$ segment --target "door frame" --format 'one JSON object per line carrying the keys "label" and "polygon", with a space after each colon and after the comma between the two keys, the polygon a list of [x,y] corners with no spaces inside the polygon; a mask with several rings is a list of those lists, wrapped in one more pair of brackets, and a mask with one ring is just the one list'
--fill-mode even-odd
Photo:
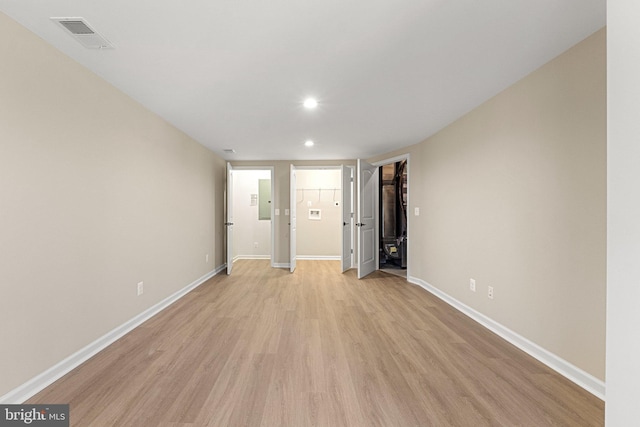
{"label": "door frame", "polygon": [[[407,240],[408,242],[407,251],[410,255],[411,252],[409,249],[412,244],[412,239],[410,233],[413,216],[410,210],[411,190],[410,179],[411,181],[410,166],[410,153],[406,153],[401,155],[400,155],[370,163],[377,167],[378,167],[406,160],[407,164],[406,166],[407,176]],[[411,269],[410,256],[407,256],[407,281],[411,276]],[[379,244],[379,239],[377,239],[377,251],[378,254],[380,249]],[[378,211],[375,215],[379,215]],[[381,218],[377,218],[379,222]]]}
{"label": "door frame", "polygon": [[[355,264],[356,249],[355,246],[355,194],[355,166],[342,164],[340,167],[342,172],[347,171],[349,172],[348,182],[349,192],[348,205],[345,201],[346,192],[344,187],[345,183],[344,175],[342,178],[342,193],[341,197],[343,205],[342,208],[342,214],[343,227],[345,219],[349,221],[349,247],[350,249],[348,267],[345,269],[344,261],[345,257],[344,250],[344,240],[343,241],[341,257],[342,257],[342,267],[343,273],[348,270],[354,268]],[[345,218],[345,214],[348,207],[348,216]],[[344,239],[344,231],[341,236]]]}
{"label": "door frame", "polygon": [[226,162],[226,180],[225,203],[225,211],[224,220],[226,245],[226,274],[231,276],[233,265],[233,240],[234,242],[233,223],[234,218],[233,211],[234,206],[233,204],[234,190],[233,167],[230,162]]}
{"label": "door frame", "polygon": [[289,206],[289,270],[292,274],[295,270],[297,265],[297,190],[297,173],[296,175],[297,168],[292,164],[290,164],[289,171],[289,187],[290,191],[289,196],[290,201]]}
{"label": "door frame", "polygon": [[[352,164],[314,165],[297,165],[290,163],[295,167],[296,171],[303,170],[330,170],[341,171],[343,165],[349,170],[350,170],[352,182],[351,183],[351,198],[349,208],[351,211],[352,216],[351,221],[350,246],[352,251],[351,256],[350,269],[355,268],[356,266],[355,256],[357,255],[357,251],[355,241],[355,233],[356,233],[354,224],[355,222],[355,182],[356,184],[355,172],[356,166]],[[342,228],[342,221],[338,224],[341,230]],[[291,187],[289,191],[294,191]],[[344,209],[344,205],[340,207]],[[341,252],[340,256],[342,256],[342,248]],[[342,188],[341,193],[344,191]],[[296,187],[297,189],[297,182]]]}
{"label": "door frame", "polygon": [[270,236],[270,265],[272,268],[275,267],[275,206],[275,166],[232,166],[234,171],[257,171],[268,170],[270,171],[271,189],[271,198],[272,202],[270,208],[271,215]]}

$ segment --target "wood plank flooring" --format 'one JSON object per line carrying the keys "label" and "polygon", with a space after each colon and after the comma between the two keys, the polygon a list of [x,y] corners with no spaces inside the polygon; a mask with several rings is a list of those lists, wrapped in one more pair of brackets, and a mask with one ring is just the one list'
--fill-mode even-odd
{"label": "wood plank flooring", "polygon": [[421,289],[397,277],[380,272],[358,281],[353,270],[341,275],[338,261],[299,261],[296,273],[270,268],[267,260],[245,260],[236,262],[232,276],[216,276],[31,399],[28,403],[70,403],[72,426],[405,426],[604,426],[604,403]]}

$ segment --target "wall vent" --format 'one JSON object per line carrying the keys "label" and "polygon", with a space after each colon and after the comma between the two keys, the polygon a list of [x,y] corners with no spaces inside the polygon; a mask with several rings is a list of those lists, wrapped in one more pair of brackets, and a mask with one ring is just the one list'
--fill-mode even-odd
{"label": "wall vent", "polygon": [[78,17],[52,17],[51,20],[57,23],[64,31],[75,39],[85,47],[91,49],[110,49],[115,48],[111,43],[92,28],[84,18]]}

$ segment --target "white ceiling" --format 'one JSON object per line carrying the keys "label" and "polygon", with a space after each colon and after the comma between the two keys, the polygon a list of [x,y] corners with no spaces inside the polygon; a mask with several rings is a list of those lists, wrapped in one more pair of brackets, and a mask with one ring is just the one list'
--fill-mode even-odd
{"label": "white ceiling", "polygon": [[[418,143],[605,25],[605,0],[213,0],[171,1],[145,0],[55,0],[0,0],[0,10],[224,158],[233,160],[366,158]],[[112,50],[86,50],[49,17],[83,17],[116,47]],[[301,104],[306,96],[316,96],[320,104],[315,111],[305,110]],[[309,149],[302,144],[309,138],[317,144]],[[221,150],[234,147],[236,154],[228,155]]]}

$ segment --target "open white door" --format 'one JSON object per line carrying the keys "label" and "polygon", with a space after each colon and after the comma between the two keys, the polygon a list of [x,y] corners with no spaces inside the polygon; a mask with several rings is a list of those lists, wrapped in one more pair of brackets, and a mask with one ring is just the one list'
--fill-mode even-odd
{"label": "open white door", "polygon": [[230,163],[227,162],[227,177],[226,220],[225,224],[226,228],[226,238],[227,244],[226,250],[227,254],[226,258],[227,274],[230,275],[233,267],[233,169]]}
{"label": "open white door", "polygon": [[296,171],[294,166],[290,165],[290,238],[290,272],[294,272],[296,265],[296,261],[297,255],[296,250],[297,234],[296,229],[297,225],[296,218],[296,207],[297,203],[296,190]]}
{"label": "open white door", "polygon": [[377,251],[376,226],[378,198],[378,167],[372,165],[362,160],[358,159],[357,164],[358,189],[357,196],[358,220],[357,225],[358,259],[358,278],[364,277],[377,269]]}
{"label": "open white door", "polygon": [[351,268],[352,248],[352,241],[351,237],[352,229],[351,198],[351,169],[341,164],[342,186],[342,260],[342,273]]}

